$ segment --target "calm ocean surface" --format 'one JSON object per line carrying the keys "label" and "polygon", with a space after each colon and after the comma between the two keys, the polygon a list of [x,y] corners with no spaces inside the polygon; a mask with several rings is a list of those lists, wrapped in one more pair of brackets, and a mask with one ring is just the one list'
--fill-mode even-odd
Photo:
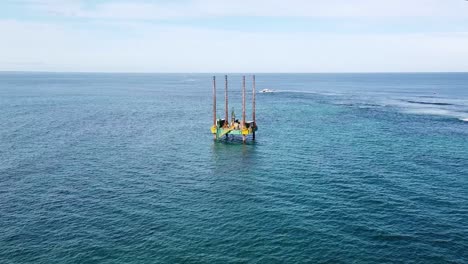
{"label": "calm ocean surface", "polygon": [[[257,89],[275,89],[275,93],[257,95],[257,142],[243,145],[236,141],[214,143],[209,129],[211,125],[211,74],[90,74],[0,73],[0,263],[349,263],[468,263],[468,73],[434,74],[257,74]],[[240,75],[231,75],[230,80],[230,104],[241,116]],[[223,115],[223,74],[218,76],[218,114]]]}

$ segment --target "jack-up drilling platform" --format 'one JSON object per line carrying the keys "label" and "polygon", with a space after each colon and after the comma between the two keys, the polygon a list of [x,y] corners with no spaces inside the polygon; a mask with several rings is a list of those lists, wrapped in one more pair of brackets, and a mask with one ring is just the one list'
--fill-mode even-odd
{"label": "jack-up drilling platform", "polygon": [[247,139],[247,136],[251,135],[253,140],[255,140],[255,133],[258,128],[256,122],[256,118],[255,114],[256,106],[255,95],[256,97],[255,86],[255,75],[252,76],[252,120],[247,122],[246,117],[246,85],[245,76],[243,76],[242,81],[242,119],[240,122],[236,119],[234,109],[231,114],[231,119],[229,122],[228,109],[228,79],[226,74],[225,76],[225,119],[217,118],[216,111],[216,78],[217,77],[213,76],[213,126],[211,127],[211,131],[214,136],[214,140],[219,140],[225,135],[226,139],[231,135],[238,135],[242,136],[242,141],[245,143]]}

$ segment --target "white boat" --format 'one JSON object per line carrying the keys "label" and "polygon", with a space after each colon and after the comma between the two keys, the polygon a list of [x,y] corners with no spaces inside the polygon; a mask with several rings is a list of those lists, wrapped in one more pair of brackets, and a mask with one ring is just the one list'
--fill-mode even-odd
{"label": "white boat", "polygon": [[259,92],[264,93],[270,93],[275,92],[273,90],[269,89],[263,89]]}

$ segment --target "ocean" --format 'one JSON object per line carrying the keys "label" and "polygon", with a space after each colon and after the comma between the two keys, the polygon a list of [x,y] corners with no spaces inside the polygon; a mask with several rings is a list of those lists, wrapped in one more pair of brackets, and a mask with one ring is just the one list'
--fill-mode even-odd
{"label": "ocean", "polygon": [[[214,143],[210,129],[212,122],[212,74],[135,74],[2,72],[0,78],[0,263],[350,263],[468,263],[468,73],[309,74],[256,74],[257,90],[272,89],[274,93],[257,93],[257,139],[243,144],[238,138]],[[229,74],[230,107],[241,117],[241,74]],[[218,116],[224,117],[223,74],[218,74]],[[251,91],[247,95],[247,120],[251,114]],[[247,90],[251,90],[251,78],[247,75]]]}

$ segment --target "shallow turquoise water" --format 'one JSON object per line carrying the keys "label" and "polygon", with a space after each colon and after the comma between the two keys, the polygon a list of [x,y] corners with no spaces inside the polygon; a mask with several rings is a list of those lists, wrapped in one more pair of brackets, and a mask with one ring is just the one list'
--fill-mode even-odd
{"label": "shallow turquoise water", "polygon": [[[257,95],[257,142],[244,145],[235,140],[215,143],[209,131],[211,124],[211,76],[206,74],[82,74],[0,73],[0,239],[0,263],[237,263],[468,263],[468,121],[468,74],[257,74],[257,89],[275,89],[275,93]],[[240,75],[231,75],[230,103],[240,116]],[[221,88],[217,113],[223,114]]]}

